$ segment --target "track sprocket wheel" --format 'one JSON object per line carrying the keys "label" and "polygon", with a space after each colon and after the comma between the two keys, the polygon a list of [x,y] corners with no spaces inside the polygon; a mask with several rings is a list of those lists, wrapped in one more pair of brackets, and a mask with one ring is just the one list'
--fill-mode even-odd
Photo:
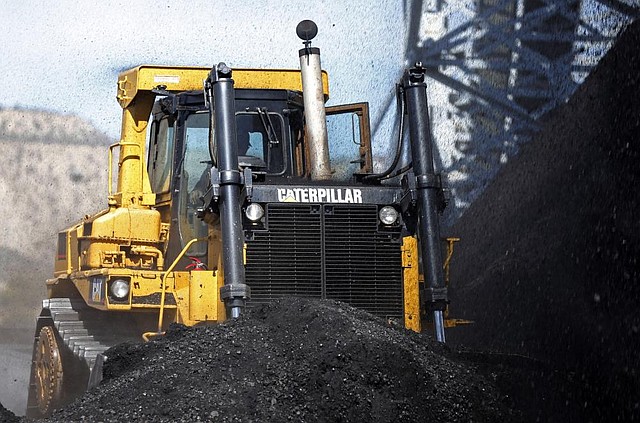
{"label": "track sprocket wheel", "polygon": [[54,330],[51,326],[46,326],[41,329],[36,349],[35,366],[35,371],[36,397],[39,410],[45,416],[50,414],[60,403],[62,396],[63,372],[62,358]]}

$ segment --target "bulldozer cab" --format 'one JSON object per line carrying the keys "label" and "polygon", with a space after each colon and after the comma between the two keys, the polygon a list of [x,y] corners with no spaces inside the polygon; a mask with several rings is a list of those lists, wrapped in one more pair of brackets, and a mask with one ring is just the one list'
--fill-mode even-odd
{"label": "bulldozer cab", "polygon": [[[156,196],[156,207],[164,217],[178,224],[172,226],[167,257],[170,261],[191,239],[207,236],[209,228],[207,223],[197,217],[198,211],[203,205],[203,198],[210,186],[210,170],[217,162],[215,144],[209,110],[201,91],[167,95],[155,102],[149,135],[147,168],[152,189]],[[236,116],[239,163],[241,168],[250,168],[256,180],[290,177],[299,171],[293,152],[298,136],[301,132],[300,106],[293,101],[289,101],[290,93],[282,90],[265,91],[251,90],[238,90]],[[190,258],[207,263],[207,243],[194,244],[189,253]]]}
{"label": "bulldozer cab", "polygon": [[[156,196],[156,207],[166,219],[178,223],[172,226],[167,257],[170,261],[192,239],[207,236],[209,228],[207,223],[197,217],[199,208],[203,207],[203,198],[210,187],[210,170],[217,163],[214,133],[211,116],[202,91],[190,91],[176,94],[169,94],[155,101],[149,134],[147,168],[152,190]],[[237,89],[235,93],[238,159],[239,167],[252,169],[253,183],[276,183],[287,180],[306,179],[308,155],[304,141],[302,94],[292,90],[271,90]],[[349,181],[360,172],[364,174],[371,168],[371,160],[367,103],[328,108],[327,119],[331,152],[336,166],[333,175],[334,181]],[[190,260],[208,261],[207,243],[199,243],[192,247],[189,254]]]}

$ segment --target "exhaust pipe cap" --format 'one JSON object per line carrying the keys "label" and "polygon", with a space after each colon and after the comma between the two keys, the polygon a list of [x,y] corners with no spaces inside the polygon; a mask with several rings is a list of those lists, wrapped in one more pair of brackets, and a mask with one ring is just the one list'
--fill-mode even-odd
{"label": "exhaust pipe cap", "polygon": [[308,20],[303,20],[297,25],[296,29],[296,33],[299,38],[303,40],[305,44],[309,43],[318,33],[318,28],[314,21]]}

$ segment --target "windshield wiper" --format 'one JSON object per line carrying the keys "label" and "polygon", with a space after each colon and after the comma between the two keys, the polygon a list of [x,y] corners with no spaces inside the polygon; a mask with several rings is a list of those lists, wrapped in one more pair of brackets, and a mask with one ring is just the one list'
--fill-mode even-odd
{"label": "windshield wiper", "polygon": [[257,110],[259,116],[262,124],[265,129],[269,143],[269,145],[275,145],[280,143],[277,137],[276,132],[270,117],[266,108],[262,109],[258,107]]}

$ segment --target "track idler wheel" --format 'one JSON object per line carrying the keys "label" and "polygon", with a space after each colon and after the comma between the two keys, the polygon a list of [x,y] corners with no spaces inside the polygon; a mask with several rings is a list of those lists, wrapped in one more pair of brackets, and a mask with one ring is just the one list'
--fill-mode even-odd
{"label": "track idler wheel", "polygon": [[51,414],[53,410],[61,405],[63,389],[63,367],[61,351],[58,346],[54,329],[50,326],[44,326],[40,332],[38,342],[36,346],[35,363],[35,390],[37,405],[40,412],[43,416],[47,416]]}

